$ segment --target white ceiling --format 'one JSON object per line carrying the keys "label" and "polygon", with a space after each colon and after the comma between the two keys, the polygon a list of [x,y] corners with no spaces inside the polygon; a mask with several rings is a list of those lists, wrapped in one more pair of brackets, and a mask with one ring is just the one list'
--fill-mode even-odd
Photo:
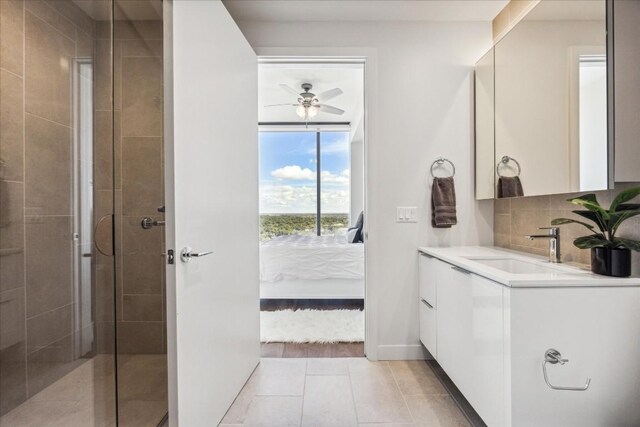
{"label": "white ceiling", "polygon": [[375,22],[390,21],[491,21],[506,4],[508,0],[376,0],[372,1],[352,0],[222,0],[235,20],[260,21],[371,21]]}
{"label": "white ceiling", "polygon": [[258,74],[258,88],[259,122],[304,122],[296,115],[294,106],[263,107],[267,104],[297,103],[296,97],[281,88],[279,84],[287,84],[293,88],[302,92],[301,83],[311,83],[314,88],[310,91],[316,94],[338,87],[343,90],[342,94],[325,103],[346,111],[343,115],[337,115],[320,112],[313,118],[313,122],[350,122],[357,125],[363,110],[363,69],[361,64],[260,64]]}

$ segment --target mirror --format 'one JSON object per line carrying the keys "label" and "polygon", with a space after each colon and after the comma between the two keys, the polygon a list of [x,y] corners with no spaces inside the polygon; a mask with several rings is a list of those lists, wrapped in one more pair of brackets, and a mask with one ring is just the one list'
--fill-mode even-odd
{"label": "mirror", "polygon": [[475,69],[475,112],[476,134],[476,199],[490,199],[494,198],[495,177],[493,165],[493,160],[495,156],[495,150],[494,143],[495,139],[494,126],[494,49],[490,49],[478,62]]}
{"label": "mirror", "polygon": [[[541,195],[607,189],[609,181],[607,123],[606,7],[605,0],[542,0],[486,55],[476,65],[476,178],[478,199]],[[491,86],[493,86],[493,117],[490,113]],[[486,159],[493,150],[491,165]]]}

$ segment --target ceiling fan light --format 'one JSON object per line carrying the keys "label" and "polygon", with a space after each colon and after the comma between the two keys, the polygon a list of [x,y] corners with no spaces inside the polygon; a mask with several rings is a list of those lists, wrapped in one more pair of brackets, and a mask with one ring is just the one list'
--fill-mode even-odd
{"label": "ceiling fan light", "polygon": [[300,105],[296,107],[296,113],[300,118],[305,119],[307,116],[306,110],[304,106],[302,105]]}
{"label": "ceiling fan light", "polygon": [[319,111],[319,107],[315,106],[312,106],[308,107],[308,117],[313,118],[311,117],[315,117],[318,113]]}

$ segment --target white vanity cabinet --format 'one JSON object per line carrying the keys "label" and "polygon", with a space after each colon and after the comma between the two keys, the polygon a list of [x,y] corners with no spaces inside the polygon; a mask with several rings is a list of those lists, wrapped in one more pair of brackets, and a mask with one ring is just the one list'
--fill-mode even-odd
{"label": "white vanity cabinet", "polygon": [[[420,261],[420,278],[436,284],[436,292],[437,310],[434,311],[436,328],[435,353],[425,344],[427,348],[488,425],[503,425],[503,330],[502,287],[488,280],[433,258],[428,258]],[[421,281],[420,289],[425,287]]]}
{"label": "white vanity cabinet", "polygon": [[437,305],[437,298],[436,291],[437,287],[436,280],[443,280],[443,264],[434,258],[426,254],[421,254],[419,264],[419,281],[420,285],[419,292],[419,308],[420,330],[420,337],[421,341],[427,350],[436,358],[437,352],[437,319],[436,315]]}
{"label": "white vanity cabinet", "polygon": [[[465,266],[458,265],[421,253],[419,258],[420,278],[420,335],[422,342],[488,426],[546,427],[597,426],[640,426],[640,292],[640,281],[636,280],[637,286],[547,286],[511,286],[489,279]],[[551,348],[557,349],[569,362],[563,365],[547,364],[548,380],[552,385],[578,387],[585,385],[587,378],[592,378],[587,391],[554,390],[545,383],[542,367],[545,351]],[[599,279],[585,273],[584,277],[594,281]]]}

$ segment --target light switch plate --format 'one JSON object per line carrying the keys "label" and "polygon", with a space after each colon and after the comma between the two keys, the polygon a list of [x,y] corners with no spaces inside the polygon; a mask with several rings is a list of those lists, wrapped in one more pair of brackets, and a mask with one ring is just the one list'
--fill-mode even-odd
{"label": "light switch plate", "polygon": [[396,222],[401,223],[413,223],[417,222],[417,207],[396,207]]}

